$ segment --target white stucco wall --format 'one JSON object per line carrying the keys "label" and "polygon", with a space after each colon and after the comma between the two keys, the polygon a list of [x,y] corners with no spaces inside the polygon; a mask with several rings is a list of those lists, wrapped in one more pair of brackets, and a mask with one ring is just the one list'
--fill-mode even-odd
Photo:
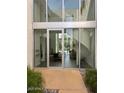
{"label": "white stucco wall", "polygon": [[33,2],[32,0],[27,0],[27,65],[31,68],[33,68],[33,59],[34,61],[33,52],[33,35],[32,22],[33,18],[32,20],[32,15],[33,11],[32,10],[33,6],[32,8]]}

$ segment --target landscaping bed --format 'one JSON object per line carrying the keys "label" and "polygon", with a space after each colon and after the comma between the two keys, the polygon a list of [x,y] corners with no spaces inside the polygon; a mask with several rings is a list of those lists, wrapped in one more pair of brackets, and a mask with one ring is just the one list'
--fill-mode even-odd
{"label": "landscaping bed", "polygon": [[97,70],[95,69],[86,69],[85,75],[83,75],[83,79],[88,90],[88,93],[97,93]]}
{"label": "landscaping bed", "polygon": [[27,93],[45,93],[43,92],[44,90],[44,81],[41,73],[35,71],[28,68],[27,71]]}

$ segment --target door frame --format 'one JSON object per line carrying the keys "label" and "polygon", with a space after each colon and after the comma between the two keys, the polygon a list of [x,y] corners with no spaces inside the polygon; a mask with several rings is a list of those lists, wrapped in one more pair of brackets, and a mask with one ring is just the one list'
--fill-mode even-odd
{"label": "door frame", "polygon": [[[54,28],[56,29],[47,29],[47,67],[50,68],[64,68],[64,29],[58,29]],[[50,66],[49,53],[50,49],[49,51],[49,41],[50,43],[49,38],[49,32],[52,30],[56,31],[54,30],[58,31],[56,30],[61,30],[62,34],[62,43],[61,41],[62,45],[62,66],[60,67]]]}

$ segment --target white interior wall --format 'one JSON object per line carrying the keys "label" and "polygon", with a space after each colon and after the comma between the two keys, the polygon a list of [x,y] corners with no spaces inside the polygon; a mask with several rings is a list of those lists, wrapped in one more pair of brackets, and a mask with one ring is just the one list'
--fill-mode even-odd
{"label": "white interior wall", "polygon": [[79,16],[81,16],[81,20],[87,20],[89,8],[90,6],[90,1],[92,0],[85,0],[85,2],[84,6],[82,10],[82,14]]}
{"label": "white interior wall", "polygon": [[78,60],[79,56],[79,29],[73,29],[73,37],[74,41],[77,41],[75,42],[76,44],[75,48],[76,52],[76,65],[79,65],[79,58]]}
{"label": "white interior wall", "polygon": [[41,33],[41,38],[40,42],[42,46],[42,57],[41,59],[44,63],[46,56],[46,47],[47,47],[46,43],[46,39],[45,35],[46,37],[45,33]]}
{"label": "white interior wall", "polygon": [[[86,60],[86,61],[89,65],[94,66],[95,58],[95,34],[94,29],[79,29],[81,30],[80,33],[80,52],[81,50],[80,54],[80,58],[83,59],[85,56]],[[79,41],[78,38],[79,37],[77,31],[74,31],[73,36],[73,38],[77,40],[78,41]],[[79,54],[78,56],[78,43],[77,46],[76,50],[77,52],[76,51],[77,55],[76,53],[78,59]],[[77,61],[78,63],[78,60]]]}
{"label": "white interior wall", "polygon": [[[84,40],[85,42],[84,41],[85,45],[82,43],[81,46],[81,58],[86,57],[86,61],[89,65],[93,67],[94,66],[95,58],[95,33],[94,29],[84,29],[83,33],[80,35],[84,35],[82,34],[86,35],[82,37],[84,38],[81,37],[83,42]],[[87,45],[86,43],[87,41]],[[87,46],[89,47],[86,47]]]}
{"label": "white interior wall", "polygon": [[[80,43],[87,47],[89,50],[90,48],[90,35],[89,31],[86,30],[88,29],[80,29],[81,31],[80,30],[80,35],[81,39],[80,37]],[[74,30],[73,37],[75,39],[78,41],[79,41],[78,38],[79,38],[78,33],[78,32],[77,33],[78,30],[77,28],[77,30],[76,32],[76,30]]]}
{"label": "white interior wall", "polygon": [[[79,29],[81,30],[80,33],[80,49],[81,47],[80,51],[81,49],[80,56],[81,59],[85,57],[87,58],[90,54],[90,32],[86,29]],[[77,43],[76,44],[76,50],[75,48],[76,52],[76,62],[78,66],[79,49],[79,45],[78,47],[79,43],[78,45],[79,37],[78,29],[74,29],[73,31],[73,35],[74,41],[75,39]],[[89,63],[91,62],[87,60]]]}
{"label": "white interior wall", "polygon": [[60,52],[59,51],[59,34],[60,33],[56,34],[56,53]]}
{"label": "white interior wall", "polygon": [[[90,65],[94,66],[95,68],[95,62],[94,64],[95,60],[95,31],[92,31],[91,38],[90,36],[91,42],[90,50],[91,52],[91,56],[90,59],[91,57],[90,61]],[[92,30],[93,30],[93,29],[92,28]]]}
{"label": "white interior wall", "polygon": [[81,43],[89,49],[90,49],[90,35],[89,31],[86,30],[88,29],[81,29],[80,34],[81,39],[80,37],[80,43]]}
{"label": "white interior wall", "polygon": [[[47,39],[46,34],[46,30],[36,30],[33,32],[35,33],[34,36],[35,43],[34,41],[35,47],[35,52],[34,50],[35,54],[34,57],[35,55],[35,66],[41,65],[40,64],[41,60],[42,62],[46,62],[46,51],[47,53],[46,49],[47,45],[46,44],[46,37]],[[41,56],[42,53],[42,58]]]}
{"label": "white interior wall", "polygon": [[88,13],[87,20],[95,20],[95,0],[91,0]]}
{"label": "white interior wall", "polygon": [[81,47],[80,52],[81,50],[80,54],[80,58],[83,59],[84,57],[87,58],[87,57],[90,53],[90,40],[89,31],[88,31],[85,29],[81,29],[80,34],[81,32],[80,37],[80,49]]}

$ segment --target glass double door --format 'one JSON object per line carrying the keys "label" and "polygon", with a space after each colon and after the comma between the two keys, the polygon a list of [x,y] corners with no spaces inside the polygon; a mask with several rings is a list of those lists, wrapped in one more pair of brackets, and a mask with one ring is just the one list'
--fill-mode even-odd
{"label": "glass double door", "polygon": [[78,29],[47,29],[47,35],[48,33],[47,38],[47,63],[48,65],[46,66],[51,67],[57,67],[72,68],[79,68],[79,33]]}

